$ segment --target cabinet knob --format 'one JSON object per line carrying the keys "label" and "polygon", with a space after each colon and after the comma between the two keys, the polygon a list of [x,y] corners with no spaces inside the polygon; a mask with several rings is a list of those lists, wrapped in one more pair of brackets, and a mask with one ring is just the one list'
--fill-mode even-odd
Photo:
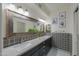
{"label": "cabinet knob", "polygon": [[45,42],[42,43],[45,44]]}
{"label": "cabinet knob", "polygon": [[46,46],[43,46],[44,49]]}

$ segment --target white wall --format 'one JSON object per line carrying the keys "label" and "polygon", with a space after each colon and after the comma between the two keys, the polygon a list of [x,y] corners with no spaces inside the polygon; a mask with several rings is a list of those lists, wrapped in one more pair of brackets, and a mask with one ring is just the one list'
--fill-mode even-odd
{"label": "white wall", "polygon": [[[71,21],[69,16],[70,16],[69,10],[70,6],[62,6],[62,7],[57,7],[56,10],[53,11],[54,12],[52,15],[49,22],[52,23],[53,20],[54,19],[54,17],[57,17],[59,19],[58,17],[59,17],[59,12],[64,12],[65,11],[66,12],[66,27],[63,28],[59,28],[59,25],[54,25],[54,24],[51,24],[51,32],[63,32],[63,31],[68,33],[72,33],[72,30],[70,30],[72,28],[70,27],[70,23],[72,23],[72,22],[70,22]],[[70,23],[69,22],[70,22]]]}
{"label": "white wall", "polygon": [[70,21],[70,26],[69,27],[71,28],[69,28],[72,32],[72,52],[73,50],[72,55],[77,55],[77,37],[76,33],[77,35],[76,30],[76,26],[74,16],[74,12],[78,4],[71,4],[70,11],[70,17],[69,15]]}
{"label": "white wall", "polygon": [[3,31],[2,36],[5,37],[6,35],[6,20],[4,19],[6,19],[4,10],[5,6],[6,5],[2,4],[2,17],[3,15],[2,22],[2,27]]}
{"label": "white wall", "polygon": [[50,32],[58,32],[63,33],[63,31],[67,33],[71,33],[72,35],[72,55],[77,55],[77,39],[75,31],[76,29],[75,30],[74,19],[74,14],[73,13],[75,9],[78,4],[70,4],[70,5],[65,7],[65,6],[57,8],[54,12],[53,10],[54,14],[53,12],[51,19],[49,17],[49,21],[47,21],[51,23],[54,17],[59,15],[58,14],[58,13],[64,11],[66,11],[66,28],[60,28],[56,25],[51,24],[51,29],[52,31]]}
{"label": "white wall", "polygon": [[[73,21],[73,34],[72,32],[73,36],[73,46],[72,51],[73,49],[73,55],[77,55],[78,51],[79,53],[78,49],[79,51],[78,47],[79,45],[77,45],[79,42],[76,41],[78,41],[77,32],[78,29],[77,28],[78,25],[77,22],[79,20],[77,16],[76,15],[76,19],[73,17],[75,17],[73,12],[74,12],[77,6],[79,6],[79,4],[72,4],[71,7],[71,12],[70,10],[71,14],[71,18]],[[78,20],[77,21],[77,19],[78,19]]]}
{"label": "white wall", "polygon": [[[66,28],[64,28],[62,29],[55,26],[53,28],[53,24],[52,27],[53,30],[51,31],[56,31],[57,29],[57,32],[61,32],[64,30],[66,33],[71,33],[72,35],[72,55],[77,55],[77,38],[75,30],[76,32],[76,28],[74,27],[76,27],[74,23],[74,19],[75,21],[74,16],[74,12],[78,4],[70,4],[70,6],[66,7],[63,8],[62,6],[63,9],[57,11],[57,12],[62,11],[66,11],[67,12],[66,19]],[[62,31],[60,31],[60,30],[61,30]]]}
{"label": "white wall", "polygon": [[0,2],[0,55],[2,55],[2,4]]}

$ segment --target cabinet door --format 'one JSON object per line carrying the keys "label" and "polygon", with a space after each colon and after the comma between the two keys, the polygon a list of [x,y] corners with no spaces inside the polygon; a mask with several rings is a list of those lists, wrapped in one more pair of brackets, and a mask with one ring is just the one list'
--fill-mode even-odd
{"label": "cabinet door", "polygon": [[41,46],[41,49],[39,51],[40,56],[45,56],[47,54],[45,52],[47,51],[45,50],[46,46],[44,44],[42,48]]}
{"label": "cabinet door", "polygon": [[40,53],[38,50],[37,52],[36,52],[31,56],[40,56],[39,52]]}
{"label": "cabinet door", "polygon": [[49,39],[45,41],[46,46],[51,48],[52,46],[52,41],[50,37]]}

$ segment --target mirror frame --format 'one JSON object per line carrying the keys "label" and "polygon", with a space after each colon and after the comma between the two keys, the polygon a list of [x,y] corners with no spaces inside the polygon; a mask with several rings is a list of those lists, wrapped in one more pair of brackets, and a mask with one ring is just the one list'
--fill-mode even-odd
{"label": "mirror frame", "polygon": [[8,9],[5,9],[5,11],[6,15],[5,13],[6,19],[6,37],[9,37],[13,35],[14,34],[13,31],[13,18],[12,20],[13,15],[11,14],[12,12],[20,15],[25,17],[27,19],[23,19],[26,20],[36,22],[38,22],[38,20],[34,19],[34,18],[23,15],[13,11]]}

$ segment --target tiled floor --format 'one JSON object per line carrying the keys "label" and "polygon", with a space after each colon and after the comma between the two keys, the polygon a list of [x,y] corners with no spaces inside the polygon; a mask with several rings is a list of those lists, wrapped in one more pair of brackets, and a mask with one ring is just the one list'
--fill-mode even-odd
{"label": "tiled floor", "polygon": [[47,55],[48,56],[70,56],[70,53],[67,51],[61,49],[55,48],[51,48],[51,49]]}

